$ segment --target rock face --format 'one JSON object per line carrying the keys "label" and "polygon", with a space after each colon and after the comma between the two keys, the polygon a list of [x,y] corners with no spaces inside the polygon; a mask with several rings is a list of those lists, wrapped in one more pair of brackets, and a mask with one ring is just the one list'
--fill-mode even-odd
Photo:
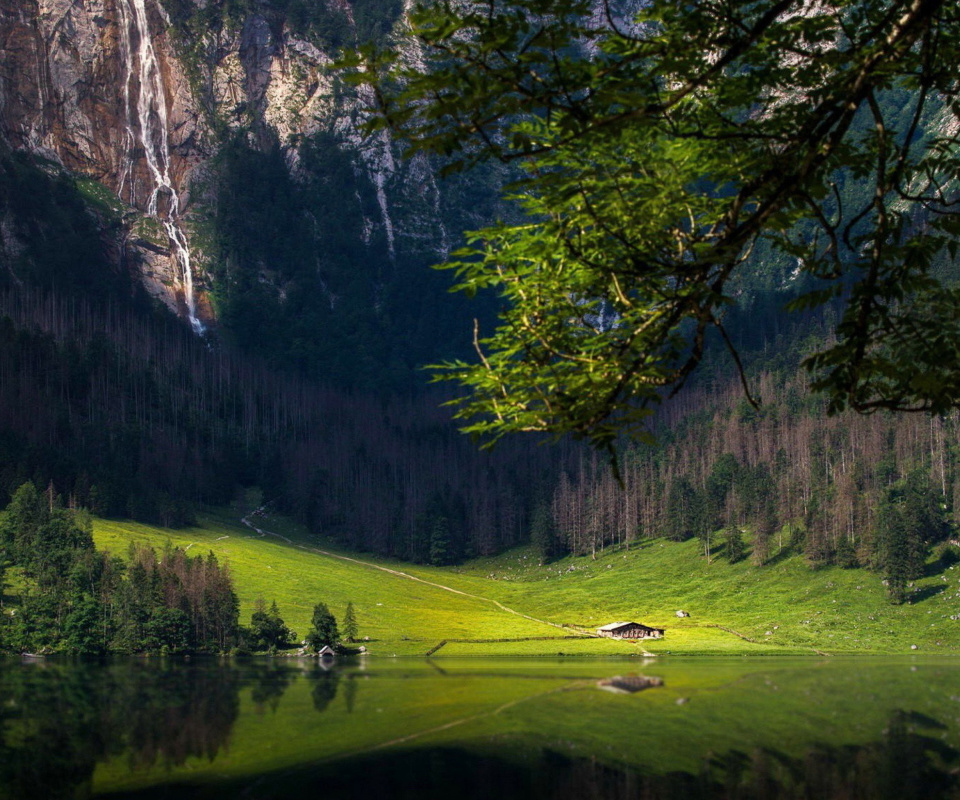
{"label": "rock face", "polygon": [[[149,292],[202,328],[211,323],[209,259],[199,244],[203,205],[212,202],[209,186],[217,154],[226,138],[241,136],[262,152],[279,147],[294,179],[303,178],[302,146],[321,131],[334,135],[343,159],[365,174],[375,188],[377,209],[364,221],[364,237],[384,236],[392,258],[400,236],[412,236],[427,217],[437,232],[425,246],[442,255],[447,236],[437,221],[440,199],[432,171],[425,160],[401,165],[387,136],[362,137],[358,124],[370,99],[362,94],[337,97],[326,67],[331,59],[317,44],[292,34],[282,14],[264,1],[242,19],[227,19],[220,0],[183,0],[169,5],[181,15],[224,11],[195,35],[178,28],[159,0],[0,0],[0,137],[9,149],[29,151],[106,187],[128,208],[123,215],[122,260],[135,266]],[[394,206],[404,207],[410,224],[397,223]],[[337,19],[351,23],[350,6],[344,4]],[[6,251],[17,247],[3,238]]]}
{"label": "rock face", "polygon": [[[147,289],[183,314],[194,301],[190,296],[191,269],[182,252],[189,253],[189,242],[180,220],[193,171],[209,157],[211,150],[202,146],[203,130],[200,111],[169,40],[165,16],[154,2],[127,0],[0,0],[0,132],[8,146],[41,155],[77,174],[100,182],[135,211],[172,226],[169,233],[149,241],[131,233],[123,237],[125,262],[141,264]],[[132,223],[138,215],[131,212],[127,220]]]}

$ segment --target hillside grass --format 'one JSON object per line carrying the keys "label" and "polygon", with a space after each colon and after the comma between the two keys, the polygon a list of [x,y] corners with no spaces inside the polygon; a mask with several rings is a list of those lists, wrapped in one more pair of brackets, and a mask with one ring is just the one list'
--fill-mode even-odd
{"label": "hillside grass", "polygon": [[[254,520],[255,525],[290,540],[259,534],[240,524],[241,507],[201,514],[197,526],[175,531],[135,523],[96,520],[94,530],[97,546],[123,556],[132,540],[161,548],[169,542],[197,555],[212,552],[230,567],[241,602],[241,621],[248,622],[257,597],[276,601],[284,619],[301,637],[307,633],[314,603],[323,601],[341,619],[348,601],[354,604],[364,643],[372,655],[445,657],[471,655],[550,656],[554,655],[905,653],[914,645],[927,654],[960,654],[960,622],[949,618],[960,613],[960,567],[934,568],[913,587],[912,601],[896,607],[889,602],[880,575],[861,569],[824,568],[812,571],[801,556],[784,553],[765,566],[704,559],[696,544],[649,540],[626,549],[608,549],[596,558],[568,557],[542,566],[530,548],[521,548],[494,558],[478,559],[461,566],[438,568],[413,565],[342,551],[280,516]],[[668,629],[664,640],[635,643],[590,637],[570,638],[617,620],[632,620]],[[678,608],[692,616],[676,618]]]}

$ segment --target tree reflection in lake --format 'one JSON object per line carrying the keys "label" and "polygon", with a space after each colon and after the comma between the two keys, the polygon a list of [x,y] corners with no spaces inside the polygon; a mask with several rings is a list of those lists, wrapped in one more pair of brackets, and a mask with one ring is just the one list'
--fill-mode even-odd
{"label": "tree reflection in lake", "polygon": [[[443,672],[417,661],[342,663],[326,671],[314,660],[152,661],[0,663],[0,798],[59,798],[93,796],[282,798],[309,792],[340,798],[552,798],[755,800],[847,800],[960,798],[960,666],[863,663],[839,664],[673,660],[644,666],[643,681],[628,666],[582,660],[558,662],[446,662]],[[617,692],[595,690],[600,681]]]}
{"label": "tree reflection in lake", "polygon": [[92,662],[55,662],[49,660],[3,671],[0,693],[0,797],[35,798],[73,797],[76,788],[90,781],[96,763],[111,755],[123,754],[132,770],[159,764],[169,767],[181,765],[190,757],[215,758],[227,741],[238,712],[238,673],[229,669],[193,669],[182,664],[127,662],[118,667]]}
{"label": "tree reflection in lake", "polygon": [[268,660],[256,660],[246,664],[250,677],[247,682],[252,683],[251,698],[258,713],[262,713],[268,708],[275,713],[278,708],[280,699],[286,691],[298,673],[288,667],[281,661],[274,659]]}
{"label": "tree reflection in lake", "polygon": [[212,671],[202,666],[195,668],[169,664],[156,669],[151,665],[142,669],[113,671],[106,698],[103,737],[113,747],[118,745],[124,748],[134,770],[159,764],[169,767],[183,765],[189,757],[201,757],[212,761],[226,744],[239,711],[240,672],[229,668]]}
{"label": "tree reflection in lake", "polygon": [[314,709],[319,712],[324,712],[336,696],[340,679],[339,671],[321,664],[312,672],[310,677],[313,682],[311,693]]}
{"label": "tree reflection in lake", "polygon": [[[627,767],[606,764],[596,758],[576,758],[545,748],[533,763],[446,747],[386,753],[333,763],[322,767],[277,775],[257,795],[262,798],[280,798],[314,790],[342,800],[367,800],[372,797],[394,800],[440,800],[453,797],[463,800],[582,800],[593,797],[605,800],[848,800],[927,800],[960,797],[956,771],[960,763],[957,751],[911,729],[917,721],[912,714],[896,713],[881,741],[861,746],[815,747],[799,758],[769,748],[746,753],[734,750],[704,759],[703,771],[654,774]],[[940,724],[928,718],[920,724],[936,727]]]}

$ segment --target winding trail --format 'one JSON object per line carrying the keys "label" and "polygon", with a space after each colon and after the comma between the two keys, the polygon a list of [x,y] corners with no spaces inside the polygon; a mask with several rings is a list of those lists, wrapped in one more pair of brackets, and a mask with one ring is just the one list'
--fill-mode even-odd
{"label": "winding trail", "polygon": [[[319,548],[297,544],[288,538],[280,534],[259,528],[250,521],[249,517],[258,512],[256,512],[241,519],[242,523],[256,532],[261,536],[273,536],[300,549],[385,572],[394,576],[420,583],[468,598],[492,604],[502,611],[522,618],[532,622],[553,627],[562,630],[567,633],[579,633],[562,625],[528,615],[511,608],[494,599],[466,592],[401,571],[366,561]],[[582,633],[583,638],[600,638],[594,634]]]}
{"label": "winding trail", "polygon": [[[250,517],[262,511],[262,507],[241,519],[241,523],[253,530],[262,537],[272,536],[300,549],[384,572],[394,576],[420,583],[468,598],[491,604],[506,613],[540,624],[557,628],[568,634],[579,634],[584,638],[601,638],[596,634],[577,630],[555,623],[528,615],[509,607],[494,599],[460,590],[401,571],[370,562],[319,548],[297,544],[287,537],[275,532],[260,528],[250,521]],[[643,657],[656,657],[656,654],[649,652],[638,643],[637,647]]]}

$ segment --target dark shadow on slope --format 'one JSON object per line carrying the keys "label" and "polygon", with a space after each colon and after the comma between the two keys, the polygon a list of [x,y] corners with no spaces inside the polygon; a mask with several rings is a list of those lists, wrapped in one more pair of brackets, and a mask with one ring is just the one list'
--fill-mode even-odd
{"label": "dark shadow on slope", "polygon": [[947,588],[943,585],[936,586],[924,587],[916,590],[908,596],[907,601],[911,605],[920,603],[930,598],[940,594]]}

